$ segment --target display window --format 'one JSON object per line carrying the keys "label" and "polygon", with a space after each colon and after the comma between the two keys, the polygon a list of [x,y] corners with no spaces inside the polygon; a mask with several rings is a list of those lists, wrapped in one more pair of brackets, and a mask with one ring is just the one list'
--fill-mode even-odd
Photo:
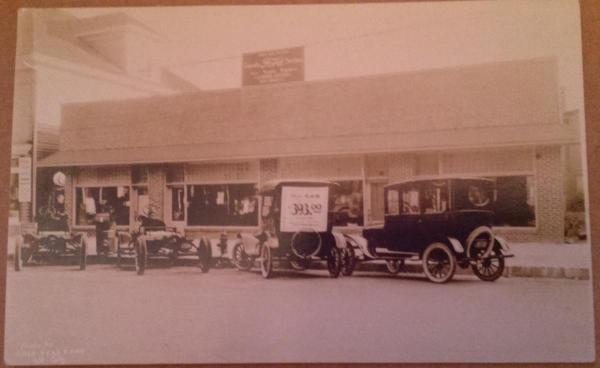
{"label": "display window", "polygon": [[[258,200],[256,194],[256,184],[248,183],[250,184],[229,184],[187,185],[187,225],[194,226],[258,226]],[[172,192],[174,197],[178,191],[175,190]]]}
{"label": "display window", "polygon": [[75,203],[76,215],[76,225],[94,225],[94,216],[98,213],[110,212],[114,220],[117,225],[129,225],[130,207],[130,188],[127,186],[109,186],[105,187],[76,187],[76,199]]}

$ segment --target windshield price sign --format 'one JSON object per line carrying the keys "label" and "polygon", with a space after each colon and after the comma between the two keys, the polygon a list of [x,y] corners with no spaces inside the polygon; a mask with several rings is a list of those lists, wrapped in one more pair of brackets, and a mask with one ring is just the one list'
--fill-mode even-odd
{"label": "windshield price sign", "polygon": [[323,232],[327,230],[328,202],[329,187],[294,187],[284,186],[282,190],[281,232],[292,232],[312,230],[318,232]]}

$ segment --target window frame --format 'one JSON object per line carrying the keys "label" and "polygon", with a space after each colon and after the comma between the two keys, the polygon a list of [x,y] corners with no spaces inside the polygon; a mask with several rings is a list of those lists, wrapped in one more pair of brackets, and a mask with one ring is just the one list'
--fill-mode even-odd
{"label": "window frame", "polygon": [[[226,181],[228,182],[218,181],[193,181],[187,182],[184,176],[184,184],[167,183],[168,186],[173,186],[184,185],[184,221],[170,221],[178,224],[181,223],[188,229],[193,230],[213,230],[216,228],[230,230],[239,229],[246,230],[259,228],[262,224],[260,210],[262,205],[262,201],[261,197],[258,193],[254,196],[257,200],[257,205],[258,209],[257,216],[257,225],[210,225],[191,225],[187,222],[189,218],[188,209],[189,205],[188,198],[188,186],[215,185],[235,185],[242,184],[253,185],[257,187],[259,186],[259,182],[245,179]],[[171,196],[164,196],[170,198],[167,200],[171,200]]]}
{"label": "window frame", "polygon": [[[100,188],[98,189],[107,188],[114,188],[123,187],[128,189],[130,206],[129,207],[128,222],[130,223],[124,225],[122,224],[116,224],[118,229],[129,229],[132,224],[131,215],[132,217],[131,197],[133,188],[140,185],[135,185],[129,184],[125,185],[115,184],[109,184],[107,185],[74,185],[73,188],[72,199],[73,197],[73,203],[71,211],[72,221],[73,227],[82,229],[89,228],[93,228],[96,226],[93,224],[78,224],[77,213],[78,206],[77,203],[77,190],[81,189]],[[103,198],[102,197],[102,190],[99,191],[99,199]]]}

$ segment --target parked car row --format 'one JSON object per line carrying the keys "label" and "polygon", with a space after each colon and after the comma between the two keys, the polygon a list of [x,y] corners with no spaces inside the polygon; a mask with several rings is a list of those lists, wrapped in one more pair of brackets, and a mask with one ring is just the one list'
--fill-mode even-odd
{"label": "parked car row", "polygon": [[[258,267],[264,278],[271,278],[278,269],[306,270],[318,262],[324,262],[331,277],[351,276],[358,262],[384,261],[390,273],[400,273],[408,260],[419,261],[427,278],[434,283],[445,283],[452,279],[458,267],[471,269],[479,279],[493,282],[503,274],[506,258],[513,257],[505,240],[494,235],[491,226],[493,219],[492,203],[495,199],[494,183],[488,179],[464,177],[437,177],[429,179],[417,179],[390,184],[384,188],[385,220],[382,225],[364,228],[360,234],[344,234],[333,230],[333,197],[338,185],[334,182],[310,180],[278,180],[265,183],[260,190],[262,227],[258,233],[239,233],[231,255],[232,262],[240,271]],[[117,265],[124,266],[124,259],[132,258],[137,274],[143,274],[150,258],[166,258],[174,264],[179,256],[195,256],[203,272],[208,272],[213,262],[211,243],[207,238],[189,239],[175,229],[166,226],[164,222],[154,219],[150,211],[139,216],[139,228],[133,233],[118,231],[104,225],[109,220],[102,214],[97,215],[97,249],[108,256],[111,248],[116,248]],[[84,234],[39,231],[35,234],[26,234],[17,242],[15,254],[15,269],[20,270],[24,263],[50,261],[59,256],[77,256],[81,270],[86,266],[87,245]],[[219,244],[226,244],[227,238],[222,236]],[[109,241],[116,241],[116,247],[111,247]]]}

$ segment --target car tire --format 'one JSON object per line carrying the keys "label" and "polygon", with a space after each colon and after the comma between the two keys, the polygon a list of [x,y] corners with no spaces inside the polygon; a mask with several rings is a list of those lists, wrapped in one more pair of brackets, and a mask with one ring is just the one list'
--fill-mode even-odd
{"label": "car tire", "polygon": [[422,259],[423,271],[429,280],[434,283],[445,283],[451,280],[456,270],[456,259],[454,254],[446,244],[439,242],[434,242],[428,246],[423,253]]}
{"label": "car tire", "polygon": [[212,251],[211,246],[209,241],[200,240],[199,247],[198,245],[198,250],[199,266],[203,274],[204,273],[208,273],[211,267],[212,257]]}
{"label": "car tire", "polygon": [[79,246],[79,262],[80,270],[85,270],[87,265],[87,242],[84,237],[83,239],[82,237],[80,248]]}
{"label": "car tire", "polygon": [[271,249],[265,244],[262,244],[260,252],[260,267],[263,278],[267,279],[273,277],[273,261]]}
{"label": "car tire", "polygon": [[117,259],[116,263],[117,267],[121,268],[122,266],[122,253],[121,249],[120,244],[117,244]]}
{"label": "car tire", "polygon": [[[485,252],[485,250],[480,250],[478,251],[473,247],[471,251],[470,257],[476,258],[475,263],[471,267],[474,274],[483,281],[493,282],[502,276],[505,268],[505,262],[504,258],[488,258],[484,259],[478,258],[478,255]],[[498,244],[495,244],[492,252],[494,256],[500,256],[501,252]]]}
{"label": "car tire", "polygon": [[311,259],[309,258],[299,258],[295,255],[291,255],[290,258],[290,265],[292,269],[299,271],[303,271],[309,268],[311,263]]}
{"label": "car tire", "polygon": [[22,245],[20,240],[19,236],[16,241],[15,247],[14,260],[14,265],[15,271],[21,271],[23,267],[23,266]]}
{"label": "car tire", "polygon": [[145,271],[147,264],[147,245],[144,240],[140,241],[138,239],[135,249],[135,258],[134,256],[136,274],[143,275]]}
{"label": "car tire", "polygon": [[336,246],[332,246],[327,257],[327,265],[330,277],[334,278],[338,277],[341,271],[342,265],[342,258],[340,250]]}
{"label": "car tire", "polygon": [[351,245],[347,245],[342,251],[342,264],[341,271],[342,275],[347,276],[351,276],[354,272],[357,260],[356,261],[355,252]]}
{"label": "car tire", "polygon": [[404,265],[404,260],[386,260],[386,267],[389,273],[394,275],[398,274]]}
{"label": "car tire", "polygon": [[234,247],[232,253],[233,263],[235,267],[239,270],[244,271],[249,271],[252,267],[252,261],[245,252],[242,243],[237,243]]}

